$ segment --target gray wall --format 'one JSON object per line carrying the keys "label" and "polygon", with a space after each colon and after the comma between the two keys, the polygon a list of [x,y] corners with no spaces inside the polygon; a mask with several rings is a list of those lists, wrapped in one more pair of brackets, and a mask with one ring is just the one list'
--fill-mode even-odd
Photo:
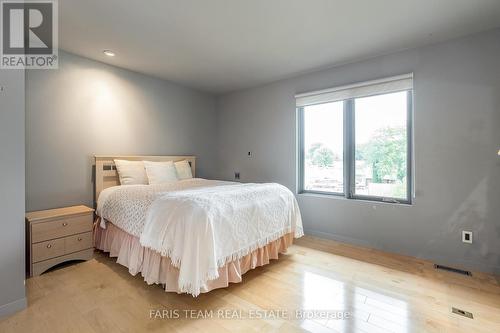
{"label": "gray wall", "polygon": [[[407,51],[304,75],[263,86],[222,96],[218,102],[218,134],[219,178],[232,179],[234,171],[239,171],[243,181],[272,181],[284,184],[292,190],[296,190],[296,118],[294,94],[398,74],[414,72],[415,110],[416,199],[413,206],[398,205],[347,200],[315,195],[298,195],[306,232],[313,235],[355,243],[393,252],[416,256],[466,268],[500,272],[500,158],[496,155],[500,142],[500,29],[441,44]],[[461,230],[473,230],[474,242],[471,246],[461,242]],[[247,158],[247,151],[253,151],[253,157]]]}
{"label": "gray wall", "polygon": [[25,208],[25,117],[24,109],[25,103],[24,85],[25,81],[24,70],[0,70],[0,84],[4,89],[0,94],[0,209],[1,213],[0,224],[0,318],[25,307],[26,303],[24,282],[25,272],[24,212]]}
{"label": "gray wall", "polygon": [[175,84],[111,66],[64,52],[60,52],[59,70],[28,70],[26,85],[26,157],[27,207],[28,211],[78,204],[91,205],[93,201],[92,158],[93,154],[188,155],[192,154],[198,156],[197,167],[198,176],[213,177],[215,163],[215,100],[213,96],[182,87]]}

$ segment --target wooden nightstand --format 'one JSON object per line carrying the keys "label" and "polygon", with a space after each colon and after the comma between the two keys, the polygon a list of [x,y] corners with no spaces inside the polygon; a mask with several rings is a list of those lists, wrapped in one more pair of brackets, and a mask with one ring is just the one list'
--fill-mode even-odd
{"label": "wooden nightstand", "polygon": [[27,267],[30,276],[35,276],[39,275],[48,269],[62,262],[73,260],[87,260],[92,258],[93,252],[92,230],[93,224],[93,214],[94,210],[85,206],[75,206],[71,207],[31,212],[26,214]]}

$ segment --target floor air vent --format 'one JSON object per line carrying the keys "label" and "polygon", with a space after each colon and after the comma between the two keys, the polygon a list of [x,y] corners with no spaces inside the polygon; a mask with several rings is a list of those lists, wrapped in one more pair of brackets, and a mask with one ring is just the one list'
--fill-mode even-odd
{"label": "floor air vent", "polygon": [[434,267],[434,268],[439,270],[443,270],[454,273],[468,276],[472,276],[472,273],[469,271],[459,269],[442,265],[435,264]]}
{"label": "floor air vent", "polygon": [[452,307],[452,313],[460,315],[468,318],[473,319],[473,314],[470,312],[465,311],[454,307]]}

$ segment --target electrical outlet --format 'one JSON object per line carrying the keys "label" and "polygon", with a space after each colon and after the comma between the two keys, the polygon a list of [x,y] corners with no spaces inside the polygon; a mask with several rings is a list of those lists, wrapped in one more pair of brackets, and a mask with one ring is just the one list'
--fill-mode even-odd
{"label": "electrical outlet", "polygon": [[462,242],[472,244],[472,231],[462,231]]}
{"label": "electrical outlet", "polygon": [[240,172],[235,172],[234,174],[234,178],[238,180],[240,179]]}
{"label": "electrical outlet", "polygon": [[250,151],[248,151],[247,155],[249,158],[252,157],[252,152]]}

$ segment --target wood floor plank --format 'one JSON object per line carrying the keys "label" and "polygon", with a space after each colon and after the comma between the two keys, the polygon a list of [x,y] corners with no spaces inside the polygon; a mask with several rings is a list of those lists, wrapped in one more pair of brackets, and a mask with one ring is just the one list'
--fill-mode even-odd
{"label": "wood floor plank", "polygon": [[[146,284],[140,275],[132,276],[127,269],[105,254],[96,252],[93,260],[65,266],[42,275],[26,281],[28,308],[0,322],[0,332],[88,332],[92,333],[137,332],[367,332],[500,332],[500,281],[497,276],[474,272],[472,277],[436,271],[431,263],[423,260],[306,236],[301,239],[279,260],[245,274],[243,282],[196,297],[167,293],[159,286]],[[296,316],[301,313],[334,313],[347,315],[349,319],[335,319],[318,316],[309,318]],[[251,314],[269,312],[286,309],[287,317],[249,318]],[[182,311],[203,311],[212,313],[212,317],[194,319]],[[450,313],[453,306],[473,313],[473,320]],[[217,315],[218,311],[238,312],[242,318],[228,319]],[[180,313],[179,318],[150,316],[154,313]]]}

